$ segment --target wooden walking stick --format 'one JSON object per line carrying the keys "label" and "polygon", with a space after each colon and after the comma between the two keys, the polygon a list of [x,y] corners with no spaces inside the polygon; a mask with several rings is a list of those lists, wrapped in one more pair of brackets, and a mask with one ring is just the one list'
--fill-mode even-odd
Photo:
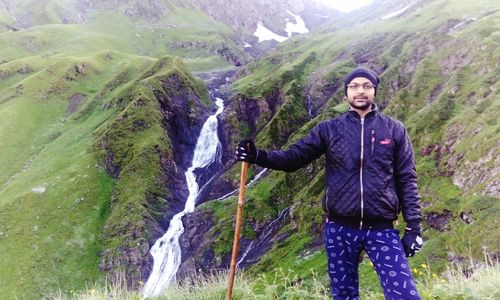
{"label": "wooden walking stick", "polygon": [[240,236],[240,229],[242,221],[243,213],[243,206],[245,201],[244,197],[246,185],[247,178],[248,162],[243,161],[242,164],[240,183],[240,187],[238,200],[237,207],[236,220],[234,237],[233,241],[233,245],[231,262],[230,267],[228,287],[226,296],[226,300],[232,300],[232,293],[237,262],[237,257],[239,248]]}

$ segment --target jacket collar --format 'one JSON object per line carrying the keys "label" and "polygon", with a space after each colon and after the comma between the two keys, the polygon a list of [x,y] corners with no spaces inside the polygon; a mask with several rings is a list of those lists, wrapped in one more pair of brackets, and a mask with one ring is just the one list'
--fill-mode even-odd
{"label": "jacket collar", "polygon": [[[374,103],[372,103],[371,111],[365,115],[365,119],[370,118],[374,116],[379,113],[378,108],[378,106]],[[348,111],[347,113],[349,117],[354,118],[358,120],[360,120],[360,116],[357,112],[353,110],[349,107]]]}

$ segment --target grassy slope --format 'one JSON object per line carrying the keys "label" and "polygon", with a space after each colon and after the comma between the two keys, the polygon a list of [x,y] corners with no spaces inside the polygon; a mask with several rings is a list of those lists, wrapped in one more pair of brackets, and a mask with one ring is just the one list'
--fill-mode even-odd
{"label": "grassy slope", "polygon": [[[238,50],[236,45],[229,39],[230,29],[226,26],[212,20],[200,12],[177,9],[174,14],[165,17],[160,21],[175,27],[167,29],[159,25],[136,22],[122,15],[113,13],[102,13],[93,17],[93,22],[86,24],[51,24],[38,26],[17,32],[6,32],[0,35],[0,43],[8,46],[0,48],[0,57],[6,61],[33,55],[58,56],[85,54],[105,49],[113,49],[119,51],[155,57],[166,55],[175,55],[187,58],[187,63],[193,60],[193,70],[200,68],[207,68],[199,62],[207,63],[210,67],[221,68],[226,68],[230,65],[218,55],[217,51],[222,45],[226,45],[230,51],[244,60],[248,59],[247,55]],[[204,47],[179,48],[176,42],[198,42],[203,43]]]}
{"label": "grassy slope", "polygon": [[[490,63],[498,60],[498,45],[499,11],[484,15],[500,7],[491,1],[487,4],[464,1],[435,1],[418,10],[407,13],[404,18],[396,18],[383,21],[373,17],[384,13],[375,10],[361,11],[359,17],[373,18],[368,24],[356,25],[348,29],[340,29],[348,22],[340,21],[305,39],[293,39],[281,45],[277,51],[249,64],[242,74],[248,74],[234,84],[235,92],[244,94],[249,99],[269,98],[275,87],[280,87],[285,99],[284,104],[270,122],[262,125],[257,137],[257,144],[266,147],[287,144],[288,133],[283,136],[273,135],[273,127],[279,133],[294,131],[305,123],[305,97],[293,87],[304,86],[306,76],[311,74],[311,70],[326,70],[322,76],[334,81],[340,79],[355,65],[354,58],[361,53],[368,53],[370,62],[377,66],[386,65],[387,69],[382,75],[383,85],[378,99],[388,99],[387,113],[404,120],[414,141],[419,163],[417,168],[423,200],[426,204],[425,213],[435,212],[441,213],[444,208],[451,210],[455,218],[449,223],[449,230],[443,233],[426,226],[427,245],[420,255],[410,261],[414,267],[430,260],[434,273],[443,270],[448,254],[463,258],[471,253],[477,258],[481,258],[483,249],[493,252],[498,251],[498,235],[491,234],[497,224],[498,200],[481,194],[481,184],[467,194],[454,186],[450,177],[442,175],[443,163],[451,153],[444,153],[440,163],[435,162],[434,157],[421,157],[420,152],[423,148],[440,142],[454,124],[466,124],[465,136],[459,139],[456,146],[457,151],[464,151],[467,157],[475,161],[493,151],[493,159],[485,163],[491,167],[498,151],[498,125],[492,112],[498,105],[498,68]],[[272,173],[260,183],[249,189],[247,221],[274,218],[281,207],[294,204],[292,221],[281,233],[294,232],[291,237],[278,245],[249,270],[253,274],[264,272],[272,276],[274,267],[297,270],[300,276],[307,277],[308,268],[327,270],[322,249],[312,255],[305,250],[314,226],[321,226],[321,212],[319,206],[322,190],[322,172],[310,174],[300,170],[298,175]],[[232,239],[231,218],[221,211],[235,211],[234,198],[222,202],[206,204],[200,208],[212,210],[220,218],[212,234],[215,240],[216,254],[223,255],[229,251],[229,247],[219,247]],[[471,24],[458,29],[451,34],[433,32],[438,27],[444,25],[447,19],[457,18],[476,18]],[[369,290],[380,290],[372,268],[365,261],[361,266],[362,285]],[[332,108],[342,96],[341,91],[323,108],[321,118],[332,115]],[[469,212],[477,222],[466,226],[457,216],[464,211]],[[440,83],[443,87],[436,99],[426,100]],[[254,234],[248,222],[243,235],[250,239]],[[389,81],[400,85],[395,90],[390,89]],[[489,183],[500,175],[490,173]],[[421,49],[430,43],[434,50]],[[470,144],[476,145],[473,151],[466,150]],[[479,127],[483,128],[478,135],[472,132]],[[463,49],[458,55],[455,49]],[[476,96],[471,99],[472,90]]]}
{"label": "grassy slope", "polygon": [[[68,57],[55,63],[47,62],[45,67],[13,85],[24,85],[23,94],[0,104],[2,148],[2,185],[0,192],[1,231],[0,244],[3,265],[7,266],[0,271],[1,282],[0,291],[2,295],[16,295],[37,298],[59,288],[69,290],[82,287],[83,282],[95,280],[100,274],[97,269],[98,255],[101,250],[100,234],[108,213],[108,205],[114,184],[103,168],[98,165],[96,156],[90,147],[94,140],[93,131],[115,113],[114,109],[104,110],[87,107],[105,83],[124,70],[136,73],[154,60],[108,51],[85,57]],[[80,110],[85,109],[87,113],[83,115],[67,113],[68,99],[76,93],[86,94],[87,102],[80,105]],[[74,72],[75,65],[85,65],[85,73],[77,76]],[[44,193],[38,194],[31,189],[42,187],[46,189]],[[39,63],[43,66],[43,59],[38,57]],[[63,79],[72,75],[72,80]]]}
{"label": "grassy slope", "polygon": [[[2,186],[0,190],[0,246],[3,262],[9,268],[2,268],[0,293],[30,298],[37,298],[59,289],[65,292],[83,287],[84,283],[92,282],[102,276],[97,267],[101,250],[136,246],[128,234],[136,235],[136,227],[145,225],[144,218],[150,216],[150,212],[145,210],[147,196],[164,194],[159,178],[158,154],[171,152],[162,127],[162,117],[151,88],[159,83],[162,78],[176,72],[188,78],[187,71],[180,60],[165,59],[157,61],[151,58],[130,55],[114,51],[100,51],[89,57],[67,57],[57,60],[39,58],[21,59],[4,65],[5,76],[24,77],[10,86],[4,84],[6,92],[22,84],[22,94],[13,97],[7,92],[0,107],[2,117],[2,164],[6,166],[2,173]],[[102,151],[99,142],[104,135],[119,159],[113,162],[123,167],[116,185],[100,165],[95,150],[100,155]],[[86,95],[86,100],[75,113],[68,113],[69,98],[76,93]],[[145,128],[134,134],[134,141],[129,141],[130,129],[136,120],[143,120]],[[192,86],[207,105],[205,87],[193,81]],[[19,66],[25,66],[30,62],[37,62],[30,65],[31,74],[18,74]],[[46,188],[43,194],[35,193],[32,188]],[[127,229],[121,236],[112,230]],[[141,228],[139,232],[148,235],[147,228]],[[102,235],[104,223],[107,229],[103,240]],[[109,211],[112,190],[114,201]],[[117,107],[124,107],[118,115]],[[106,152],[99,160],[105,161]],[[138,236],[140,242],[145,240]]]}

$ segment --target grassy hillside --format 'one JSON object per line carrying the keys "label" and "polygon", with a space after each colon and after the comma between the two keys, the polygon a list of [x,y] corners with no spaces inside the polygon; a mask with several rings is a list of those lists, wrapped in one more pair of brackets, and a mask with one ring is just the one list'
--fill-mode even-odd
{"label": "grassy hillside", "polygon": [[[190,100],[201,99],[203,106],[193,102],[193,119],[210,103],[206,95],[205,87],[191,78],[181,60],[169,58],[159,60],[112,51],[101,51],[86,57],[66,57],[58,60],[34,57],[3,64],[3,76],[13,84],[4,83],[4,92],[0,106],[2,151],[1,162],[3,166],[0,194],[0,246],[4,268],[0,273],[2,279],[1,294],[20,297],[39,298],[61,288],[65,292],[83,287],[86,282],[93,282],[102,276],[97,265],[109,272],[116,268],[122,271],[130,264],[124,264],[123,247],[138,248],[136,243],[143,243],[146,259],[155,219],[158,223],[171,214],[167,205],[162,172],[173,162],[170,140],[165,137],[163,116],[157,98],[168,100],[170,84],[178,84],[174,93],[188,93],[188,87],[196,94],[188,95]],[[166,98],[157,95],[160,90],[166,93]],[[138,273],[136,283],[146,275]],[[139,270],[134,266],[129,277]],[[163,166],[159,163],[163,159],[169,163]],[[189,128],[195,129],[200,125],[193,124]],[[107,172],[119,177],[112,179]]]}
{"label": "grassy hillside", "polygon": [[[1,228],[0,244],[3,268],[0,272],[2,295],[37,298],[59,287],[68,290],[81,287],[83,282],[95,280],[100,274],[97,269],[98,255],[102,249],[100,235],[109,210],[109,203],[114,183],[105,170],[99,165],[95,154],[90,147],[94,140],[93,131],[116,113],[116,109],[103,110],[98,108],[103,101],[95,98],[104,85],[124,70],[139,76],[138,71],[152,64],[155,60],[106,50],[86,57],[67,57],[58,61],[38,57],[22,60],[20,66],[29,66],[33,71],[29,74],[14,73],[18,80],[3,89],[0,107],[2,152],[0,161],[2,165],[0,196]],[[10,62],[6,66],[15,69]]]}
{"label": "grassy hillside", "polygon": [[1,62],[6,62],[34,55],[42,55],[46,57],[59,57],[69,55],[83,55],[105,49],[109,49],[146,56],[157,57],[165,55],[174,55],[185,57],[188,63],[193,61],[193,70],[211,68],[226,68],[238,61],[243,62],[248,60],[249,56],[240,50],[229,37],[232,32],[230,28],[223,24],[213,20],[201,12],[178,8],[175,13],[167,16],[157,23],[135,21],[119,13],[101,12],[92,17],[92,22],[83,24],[51,24],[36,26],[25,30],[0,33],[0,43],[5,46],[0,51]]}

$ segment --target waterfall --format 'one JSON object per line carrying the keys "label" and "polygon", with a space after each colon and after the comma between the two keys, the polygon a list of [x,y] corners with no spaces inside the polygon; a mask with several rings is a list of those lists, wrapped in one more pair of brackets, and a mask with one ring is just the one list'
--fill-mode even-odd
{"label": "waterfall", "polygon": [[278,217],[267,225],[262,232],[256,239],[252,240],[250,244],[249,244],[244,252],[240,257],[237,263],[238,267],[246,259],[250,252],[261,247],[264,243],[269,242],[269,238],[280,226],[281,222],[285,215],[289,211],[291,207],[290,206],[279,212]]}
{"label": "waterfall", "polygon": [[307,107],[308,113],[310,117],[310,118],[314,118],[313,112],[312,109],[313,111],[313,106],[312,99],[311,95],[307,94],[306,98],[307,100]]}
{"label": "waterfall", "polygon": [[[185,173],[189,193],[183,211],[173,216],[170,222],[167,232],[160,238],[155,243],[151,248],[150,252],[154,260],[153,269],[144,287],[143,294],[143,298],[159,295],[168,285],[174,281],[181,262],[181,251],[179,242],[179,238],[184,231],[184,227],[182,221],[183,216],[194,211],[197,199],[200,192],[204,187],[200,189],[196,180],[195,169],[207,167],[216,161],[220,160],[221,152],[221,145],[217,133],[217,117],[223,110],[223,100],[216,97],[217,112],[206,120],[199,135],[195,148],[191,167]],[[209,179],[205,185],[211,181]]]}
{"label": "waterfall", "polygon": [[[264,174],[269,169],[265,168],[259,172],[246,186],[247,188],[255,184]],[[239,188],[236,189],[216,199],[218,201],[224,200],[229,197],[235,194],[239,191]]]}

